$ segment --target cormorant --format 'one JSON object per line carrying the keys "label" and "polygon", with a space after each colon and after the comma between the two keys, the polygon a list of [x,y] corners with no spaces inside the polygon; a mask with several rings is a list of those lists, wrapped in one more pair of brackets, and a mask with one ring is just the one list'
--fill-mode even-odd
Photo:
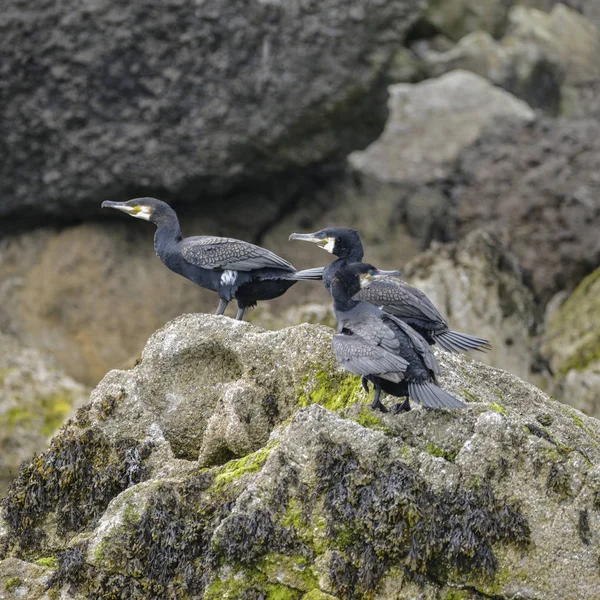
{"label": "cormorant", "polygon": [[339,268],[331,282],[331,291],[334,301],[334,311],[338,325],[337,333],[333,338],[333,349],[339,363],[347,370],[362,377],[363,388],[368,391],[368,380],[374,384],[374,397],[371,407],[387,413],[387,409],[380,401],[381,390],[394,396],[406,398],[404,402],[393,407],[394,412],[410,410],[409,397],[430,408],[460,408],[466,405],[436,385],[436,376],[440,371],[439,364],[425,339],[405,322],[398,318],[381,310],[369,303],[355,299],[364,277],[375,277],[379,274],[372,265],[361,263],[350,263]]}
{"label": "cormorant", "polygon": [[[379,275],[370,279],[364,279],[360,290],[356,298],[382,308],[385,311],[398,317],[407,323],[426,339],[429,344],[437,343],[445,350],[451,352],[474,350],[486,351],[492,347],[487,340],[450,330],[447,322],[426,295],[403,280],[399,276]],[[337,271],[342,265],[361,261],[363,257],[363,248],[358,231],[346,228],[331,227],[309,234],[292,233],[289,239],[313,242],[339,258],[326,266],[323,275],[323,283],[331,292],[331,282]]]}
{"label": "cormorant", "polygon": [[207,236],[199,236],[183,238],[177,214],[167,203],[153,198],[139,198],[124,202],[104,201],[102,208],[114,208],[135,217],[154,223],[157,227],[154,239],[156,254],[168,268],[199,285],[218,293],[220,300],[216,314],[223,314],[229,302],[235,299],[238,305],[237,319],[242,321],[246,308],[255,306],[258,300],[269,300],[280,296],[299,280],[321,280],[323,268],[319,268],[297,271],[290,263],[268,250],[244,241],[230,238]]}

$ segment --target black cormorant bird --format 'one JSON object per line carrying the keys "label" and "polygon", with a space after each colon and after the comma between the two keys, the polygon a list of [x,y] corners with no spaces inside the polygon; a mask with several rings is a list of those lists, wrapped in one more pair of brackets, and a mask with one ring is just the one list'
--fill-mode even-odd
{"label": "black cormorant bird", "polygon": [[[407,283],[398,276],[391,276],[384,274],[364,280],[356,298],[382,308],[385,311],[398,317],[415,329],[431,344],[438,343],[445,351],[454,352],[473,350],[485,351],[492,348],[487,340],[450,330],[447,322],[425,294]],[[293,233],[289,239],[313,242],[339,258],[326,266],[323,275],[323,284],[330,290],[331,282],[337,271],[342,265],[361,261],[363,257],[363,248],[358,231],[346,228],[331,227],[309,234]]]}
{"label": "black cormorant bird", "polygon": [[380,401],[380,391],[399,397],[406,397],[404,402],[393,407],[394,412],[410,410],[409,397],[429,408],[460,408],[466,405],[436,385],[436,376],[440,371],[439,364],[425,339],[405,322],[391,314],[386,313],[369,303],[354,299],[361,286],[361,279],[378,276],[378,272],[373,266],[361,263],[353,263],[341,266],[331,281],[331,291],[334,302],[334,310],[338,325],[338,332],[333,338],[333,349],[339,363],[349,371],[362,377],[362,384],[368,392],[368,380],[374,384],[374,397],[371,407],[387,413],[387,409]]}
{"label": "black cormorant bird", "polygon": [[177,214],[167,203],[153,198],[139,198],[124,202],[104,201],[102,208],[114,208],[135,217],[154,223],[157,227],[154,239],[156,254],[168,268],[199,285],[218,293],[220,300],[216,314],[223,314],[229,302],[235,299],[238,305],[237,319],[242,321],[246,308],[256,305],[257,301],[273,299],[280,296],[299,280],[321,280],[323,268],[319,268],[297,271],[290,263],[268,250],[244,241],[230,238],[207,236],[199,236],[183,238]]}

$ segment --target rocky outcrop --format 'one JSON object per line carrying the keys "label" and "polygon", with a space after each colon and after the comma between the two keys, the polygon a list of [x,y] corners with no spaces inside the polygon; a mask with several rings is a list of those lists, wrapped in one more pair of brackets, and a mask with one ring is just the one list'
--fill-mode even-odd
{"label": "rocky outcrop", "polygon": [[[376,135],[385,117],[385,70],[412,22],[423,12],[420,0],[369,3],[364,0],[308,2],[208,1],[197,3],[170,0],[155,8],[144,3],[125,4],[40,1],[33,6],[20,0],[10,0],[0,19],[0,62],[3,66],[0,100],[3,112],[0,133],[0,216],[40,221],[52,216],[72,221],[98,211],[98,203],[107,197],[120,199],[138,192],[160,190],[163,197],[197,201],[254,182],[319,163],[341,159],[351,150],[365,145]],[[274,195],[275,202],[288,200]]]}
{"label": "rocky outcrop", "polygon": [[49,437],[59,428],[74,409],[83,404],[87,395],[84,388],[58,370],[51,360],[37,351],[24,346],[11,337],[0,333],[0,497],[4,494],[7,483],[16,476],[22,463],[31,459],[34,454],[47,449]]}
{"label": "rocky outcrop", "polygon": [[555,378],[553,389],[554,394],[565,402],[593,416],[600,416],[600,269],[596,269],[592,274],[585,278],[564,303],[549,317],[542,343],[542,350],[546,356],[554,372]]}
{"label": "rocky outcrop", "polygon": [[442,245],[434,244],[430,250],[420,255],[408,264],[402,274],[414,285],[426,293],[451,324],[453,329],[488,339],[493,347],[487,354],[472,353],[477,359],[494,366],[505,369],[522,379],[530,379],[535,360],[532,339],[539,321],[533,296],[522,280],[522,275],[517,261],[506,249],[500,240],[486,232],[478,230],[469,234],[458,243]]}
{"label": "rocky outcrop", "polygon": [[600,238],[597,234],[596,224],[600,215],[600,123],[594,119],[562,119],[555,121],[543,119],[525,127],[512,123],[490,130],[460,155],[456,172],[449,187],[450,205],[448,238],[459,239],[475,228],[506,232],[506,242],[529,275],[532,288],[542,301],[546,301],[556,292],[573,287],[598,264],[600,257]]}
{"label": "rocky outcrop", "polygon": [[284,598],[289,599],[429,597],[433,599],[530,598],[591,600],[598,597],[598,518],[600,423],[556,402],[514,376],[456,356],[438,355],[444,371],[442,385],[468,402],[466,410],[430,411],[418,408],[401,416],[375,414],[362,404],[366,400],[359,381],[334,367],[328,329],[307,325],[272,333],[222,317],[189,315],[173,321],[151,338],[138,365],[131,371],[111,371],[76,418],[53,440],[51,448],[24,468],[2,505],[0,529],[0,589],[6,597],[43,598],[42,585],[50,586],[47,594],[67,599],[118,598]]}
{"label": "rocky outcrop", "polygon": [[506,32],[498,41],[486,30],[473,31],[459,40],[455,46],[443,52],[435,51],[433,44],[422,43],[417,46],[418,53],[426,65],[425,69],[429,75],[438,76],[443,73],[458,68],[467,69],[487,78],[529,103],[533,107],[543,109],[552,114],[577,112],[586,98],[577,99],[584,94],[580,88],[600,79],[600,65],[597,59],[600,52],[600,30],[586,18],[561,4],[557,4],[550,13],[515,5],[509,12]]}
{"label": "rocky outcrop", "polygon": [[436,179],[441,179],[448,175],[459,152],[477,139],[484,128],[499,118],[506,118],[521,123],[534,119],[534,113],[527,105],[473,73],[457,70],[435,79],[415,84],[400,84],[391,86],[389,103],[390,115],[384,131],[380,138],[363,151],[350,154],[349,161],[353,168],[380,181],[388,182],[424,184]]}
{"label": "rocky outcrop", "polygon": [[600,11],[596,0],[529,0],[430,0],[424,20],[428,25],[454,41],[458,41],[466,35],[477,30],[486,32],[497,38],[501,37],[510,26],[510,19],[511,9],[518,10],[522,7],[538,9],[549,13],[556,8],[562,9],[568,7],[582,14],[600,27]]}

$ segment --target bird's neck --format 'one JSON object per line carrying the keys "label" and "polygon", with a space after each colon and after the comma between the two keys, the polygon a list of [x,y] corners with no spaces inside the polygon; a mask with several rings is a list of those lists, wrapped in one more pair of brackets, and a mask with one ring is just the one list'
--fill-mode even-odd
{"label": "bird's neck", "polygon": [[359,301],[353,299],[352,295],[344,284],[344,283],[338,280],[333,280],[331,291],[334,301],[334,308],[335,312],[347,312],[358,305]]}
{"label": "bird's neck", "polygon": [[363,258],[364,254],[362,246],[354,247],[350,249],[346,252],[345,256],[339,258],[338,260],[343,262],[350,263],[361,262]]}
{"label": "bird's neck", "polygon": [[167,219],[161,220],[157,225],[157,227],[154,238],[154,242],[156,254],[161,258],[171,253],[171,251],[175,250],[177,245],[182,239],[182,235],[179,222],[176,215],[172,215]]}

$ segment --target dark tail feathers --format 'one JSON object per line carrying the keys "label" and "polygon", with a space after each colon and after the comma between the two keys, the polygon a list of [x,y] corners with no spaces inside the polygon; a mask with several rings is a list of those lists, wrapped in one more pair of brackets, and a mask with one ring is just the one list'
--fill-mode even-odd
{"label": "dark tail feathers", "polygon": [[323,273],[324,271],[324,267],[318,267],[294,272],[289,274],[289,278],[295,280],[322,280]]}
{"label": "dark tail feathers", "polygon": [[487,340],[454,331],[448,330],[434,336],[434,340],[440,347],[449,352],[453,352],[457,353],[463,351],[476,350],[484,352],[491,349],[491,345]]}
{"label": "dark tail feathers", "polygon": [[420,383],[408,383],[409,396],[420,403],[424,406],[430,408],[462,408],[467,405],[434,384],[429,382],[422,382]]}

